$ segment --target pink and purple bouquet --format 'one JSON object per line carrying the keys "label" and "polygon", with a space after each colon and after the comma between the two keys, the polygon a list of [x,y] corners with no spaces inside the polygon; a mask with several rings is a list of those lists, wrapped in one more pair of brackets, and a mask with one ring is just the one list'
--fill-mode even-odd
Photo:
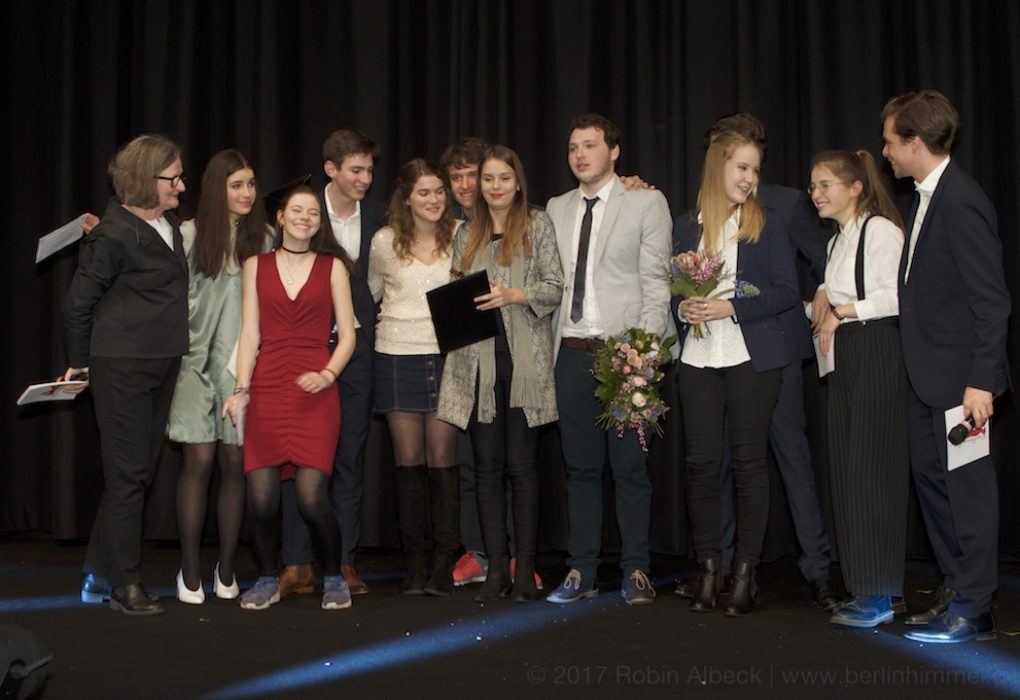
{"label": "pink and purple bouquet", "polygon": [[598,419],[599,424],[608,429],[615,428],[620,438],[627,429],[636,430],[644,453],[649,450],[645,431],[650,430],[659,436],[663,433],[659,420],[669,409],[660,396],[656,385],[663,377],[662,367],[672,361],[668,348],[674,338],[663,341],[657,335],[638,328],[629,328],[621,334],[608,338],[604,347],[595,353],[593,373],[599,383],[594,394],[606,408]]}
{"label": "pink and purple bouquet", "polygon": [[[760,290],[748,282],[736,279],[736,274],[725,271],[725,263],[721,253],[711,256],[699,251],[685,251],[669,258],[669,277],[671,294],[688,298],[695,297],[718,298],[730,292],[735,292],[735,298],[752,297],[760,295]],[[708,330],[702,323],[693,324],[691,332],[694,338],[703,338]],[[733,287],[716,292],[721,282],[733,280]]]}

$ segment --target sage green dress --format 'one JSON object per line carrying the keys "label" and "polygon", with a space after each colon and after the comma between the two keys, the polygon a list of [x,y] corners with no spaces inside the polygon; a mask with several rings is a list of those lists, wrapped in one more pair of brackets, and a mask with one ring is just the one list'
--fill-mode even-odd
{"label": "sage green dress", "polygon": [[[167,432],[170,439],[180,443],[195,444],[217,442],[232,445],[239,444],[237,432],[230,418],[221,416],[224,400],[232,394],[235,384],[232,361],[240,332],[242,313],[242,280],[241,267],[231,259],[214,279],[197,272],[194,262],[193,245],[195,237],[194,220],[182,222],[181,229],[189,266],[189,296],[188,300],[190,343],[189,351],[182,359],[170,412]],[[269,231],[263,251],[271,249],[272,241]]]}

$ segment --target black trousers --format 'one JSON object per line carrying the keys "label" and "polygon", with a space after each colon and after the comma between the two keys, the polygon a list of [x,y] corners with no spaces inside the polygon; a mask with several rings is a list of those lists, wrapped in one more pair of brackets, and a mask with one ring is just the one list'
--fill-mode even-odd
{"label": "black trousers", "polygon": [[949,611],[964,617],[976,617],[990,611],[993,595],[997,587],[997,550],[999,519],[999,500],[995,466],[989,455],[948,472],[948,446],[944,412],[948,408],[926,405],[911,388],[908,392],[907,409],[911,468],[922,512],[931,544],[946,584],[958,591]]}
{"label": "black trousers", "polygon": [[85,572],[108,577],[112,585],[119,586],[140,583],[140,564],[144,501],[158,464],[181,357],[151,359],[94,357],[90,361],[90,384],[100,436],[103,465],[104,489],[90,539],[84,567]]}
{"label": "black trousers", "polygon": [[836,369],[828,378],[828,411],[829,473],[834,527],[844,582],[847,590],[856,595],[902,595],[905,569],[909,467],[906,418],[906,377],[897,325],[887,323],[849,323],[840,327],[835,336]]}
{"label": "black trousers", "polygon": [[689,511],[698,563],[720,556],[720,480],[724,418],[728,419],[732,467],[736,490],[736,540],[734,558],[755,565],[759,562],[768,520],[769,490],[767,451],[770,421],[782,380],[781,369],[755,372],[749,361],[736,366],[724,368],[697,368],[680,362],[678,377],[685,435]]}
{"label": "black trousers", "polygon": [[506,519],[507,515],[507,481],[511,487],[516,555],[534,557],[536,547],[539,500],[536,461],[540,428],[529,428],[523,409],[509,407],[510,379],[496,379],[495,388],[496,414],[492,423],[480,423],[477,419],[477,400],[468,427],[473,447],[478,513],[486,554],[489,558],[508,555]]}

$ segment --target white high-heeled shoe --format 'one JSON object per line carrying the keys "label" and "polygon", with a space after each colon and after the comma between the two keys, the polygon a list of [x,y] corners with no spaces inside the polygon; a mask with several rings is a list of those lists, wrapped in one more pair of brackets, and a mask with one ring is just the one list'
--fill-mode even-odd
{"label": "white high-heeled shoe", "polygon": [[187,587],[183,579],[183,573],[179,570],[176,580],[177,598],[180,602],[195,605],[203,604],[205,600],[205,593],[200,581],[196,590],[192,590]]}
{"label": "white high-heeled shoe", "polygon": [[240,587],[234,574],[232,582],[229,586],[223,584],[219,578],[218,562],[214,569],[214,574],[213,589],[217,598],[230,600],[235,599],[240,595]]}

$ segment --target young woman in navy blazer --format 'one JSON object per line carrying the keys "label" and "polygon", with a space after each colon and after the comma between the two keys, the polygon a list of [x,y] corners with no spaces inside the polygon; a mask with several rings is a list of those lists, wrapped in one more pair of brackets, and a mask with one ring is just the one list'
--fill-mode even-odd
{"label": "young woman in navy blazer", "polygon": [[[728,133],[716,138],[707,151],[696,210],[676,220],[673,239],[675,252],[698,250],[710,255],[723,255],[726,271],[759,288],[756,296],[734,296],[732,279],[720,285],[717,298],[693,297],[673,304],[682,335],[678,376],[685,434],[689,508],[699,570],[698,584],[689,608],[697,613],[715,609],[721,588],[719,479],[725,419],[728,423],[736,490],[737,539],[735,548],[732,589],[720,602],[725,615],[744,615],[753,612],[754,572],[760,556],[768,515],[767,451],[769,423],[781,382],[781,369],[794,358],[779,315],[798,304],[799,296],[789,241],[780,217],[771,217],[755,197],[762,155],[759,146],[740,134]],[[690,331],[692,324],[705,324],[704,337],[696,338]]]}

